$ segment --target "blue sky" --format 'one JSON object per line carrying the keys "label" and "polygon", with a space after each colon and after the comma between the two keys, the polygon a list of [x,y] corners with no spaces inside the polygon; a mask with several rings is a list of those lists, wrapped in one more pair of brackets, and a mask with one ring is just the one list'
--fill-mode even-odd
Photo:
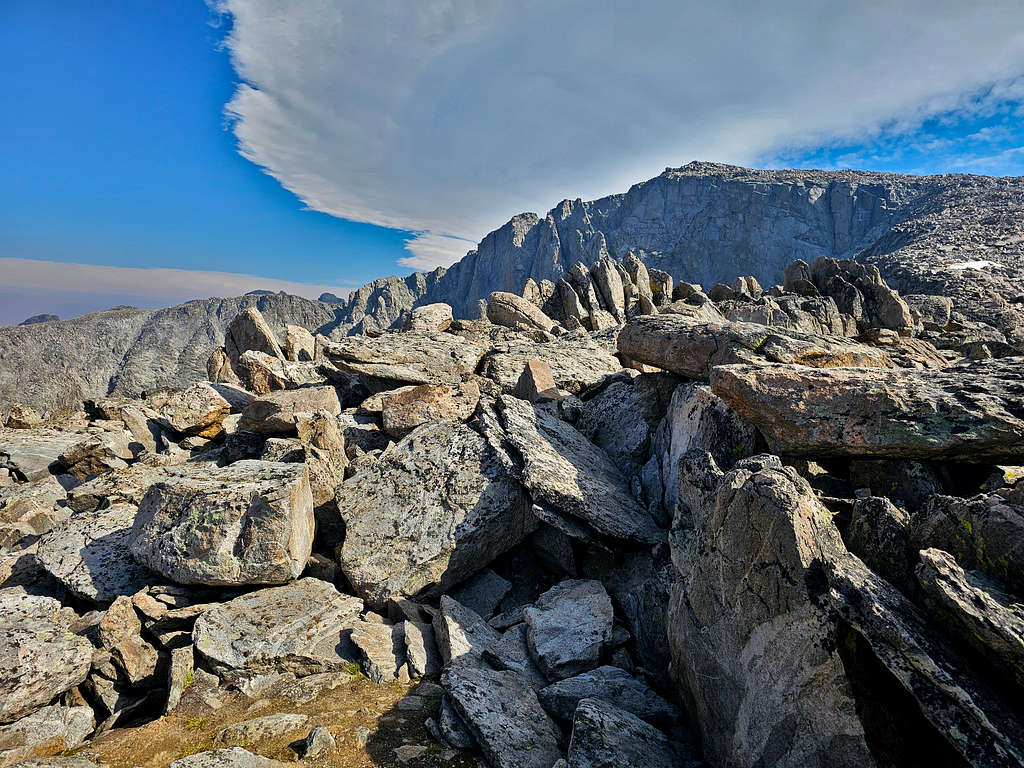
{"label": "blue sky", "polygon": [[[1018,2],[903,2],[897,10],[878,4],[782,2],[770,8],[735,0],[719,3],[649,0],[622,14],[620,4],[598,0],[424,0],[420,3],[299,0],[218,0],[214,11],[202,0],[106,0],[101,3],[5,0],[0,13],[0,323],[13,323],[36,311],[72,315],[123,302],[150,307],[265,285],[315,296],[323,288],[343,293],[374,278],[453,262],[487,232],[522,210],[545,211],[564,197],[596,198],[695,158],[774,167],[850,167],[920,173],[951,172],[1024,175],[1024,12]],[[103,266],[98,270],[54,268],[52,262]],[[182,272],[149,273],[127,268],[171,268]]]}

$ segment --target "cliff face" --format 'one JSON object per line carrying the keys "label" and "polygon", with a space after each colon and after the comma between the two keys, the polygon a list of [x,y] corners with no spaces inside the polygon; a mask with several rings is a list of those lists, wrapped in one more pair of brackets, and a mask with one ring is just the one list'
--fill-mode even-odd
{"label": "cliff face", "polygon": [[[971,319],[993,319],[990,311],[979,312],[977,297],[994,292],[1007,302],[1023,292],[1020,281],[1024,235],[1024,180],[969,176],[916,176],[846,171],[754,170],[709,163],[692,163],[632,187],[628,192],[592,201],[564,201],[542,217],[523,213],[485,237],[477,248],[452,267],[428,273],[415,287],[407,280],[375,281],[373,291],[357,291],[346,306],[346,312],[385,327],[395,323],[421,285],[425,289],[412,303],[447,302],[459,317],[476,316],[479,301],[495,290],[519,292],[528,278],[556,280],[576,261],[589,265],[605,254],[619,260],[631,249],[649,265],[685,281],[702,283],[706,287],[749,273],[765,285],[781,282],[783,266],[797,258],[810,262],[820,256],[860,259],[877,263],[884,276],[906,292],[943,289]],[[949,270],[949,266],[980,260],[997,261],[1006,273],[993,284],[991,268]],[[1012,308],[1002,311],[1001,327],[1012,336],[1024,316]]]}

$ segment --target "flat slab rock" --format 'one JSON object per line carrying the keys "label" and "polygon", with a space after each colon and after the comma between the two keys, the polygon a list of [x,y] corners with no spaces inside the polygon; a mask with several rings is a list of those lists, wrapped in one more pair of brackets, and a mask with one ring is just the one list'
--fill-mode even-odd
{"label": "flat slab rock", "polygon": [[531,653],[542,671],[551,679],[562,679],[596,667],[606,646],[610,643],[612,635],[613,611],[611,600],[601,583],[595,580],[566,580],[541,595],[534,604],[523,609],[523,617],[528,629],[527,640]]}
{"label": "flat slab rock", "polygon": [[716,368],[711,377],[712,390],[738,413],[758,427],[776,453],[806,456],[832,455],[1021,464],[1024,460],[1024,369],[1018,357],[962,364],[940,371],[853,368],[817,370],[795,365],[755,366],[739,365]]}
{"label": "flat slab rock", "polygon": [[840,366],[854,366],[887,368],[894,366],[888,355],[882,350],[837,336],[822,336],[752,323],[736,322],[705,322],[674,314],[640,315],[630,320],[618,335],[618,351],[629,359],[676,373],[684,378],[704,379],[715,366],[739,363],[761,364],[785,363],[824,368]]}
{"label": "flat slab rock", "polygon": [[670,724],[678,718],[679,712],[675,707],[625,670],[611,666],[604,666],[557,682],[547,686],[538,692],[539,699],[548,712],[563,720],[571,720],[581,699],[599,699],[613,704],[617,707],[646,721],[661,724]]}
{"label": "flat slab rock", "polygon": [[116,503],[97,511],[75,513],[39,541],[35,559],[44,569],[79,597],[101,604],[108,604],[121,595],[130,595],[158,581],[160,577],[150,569],[135,562],[131,556],[132,532],[138,510],[133,504]]}
{"label": "flat slab rock", "polygon": [[178,759],[170,764],[170,768],[281,768],[290,764],[257,755],[237,746],[207,751]]}
{"label": "flat slab rock", "polygon": [[622,366],[609,347],[581,332],[540,344],[525,340],[516,340],[497,344],[484,358],[481,368],[481,373],[499,384],[503,392],[510,393],[514,391],[527,364],[535,359],[547,363],[557,387],[576,395],[587,387],[622,369]]}
{"label": "flat slab rock", "polygon": [[333,364],[343,371],[360,375],[371,389],[390,389],[392,384],[456,383],[462,375],[473,372],[485,350],[453,334],[386,333],[377,337],[360,335],[352,336],[333,342],[324,351]]}
{"label": "flat slab rock", "polygon": [[352,586],[370,605],[381,609],[389,599],[443,590],[465,579],[531,534],[537,525],[524,490],[505,471],[495,453],[477,432],[465,425],[447,420],[420,427],[389,449],[366,469],[340,486],[335,497],[346,526],[346,536],[338,554],[341,567]]}
{"label": "flat slab rock", "polygon": [[0,428],[0,466],[6,466],[15,470],[29,481],[42,479],[51,473],[51,467],[55,468],[58,457],[83,439],[83,435],[47,429],[23,430]]}
{"label": "flat slab rock", "polygon": [[204,468],[201,473],[172,477],[152,485],[141,502],[132,537],[131,551],[136,561],[181,584],[235,585],[283,583],[299,576],[309,560],[314,530],[313,501],[306,465],[245,460],[220,468]]}
{"label": "flat slab rock", "polygon": [[455,709],[475,739],[489,764],[506,768],[550,768],[562,755],[558,745],[561,735],[559,728],[541,706],[533,689],[516,672],[491,670],[458,663],[448,666],[442,676],[442,683]]}
{"label": "flat slab rock", "polygon": [[315,579],[305,578],[283,586],[264,589],[243,595],[207,611],[197,619],[192,635],[196,648],[222,675],[234,672],[291,672],[302,675],[342,670],[349,664],[360,660],[354,648],[343,656],[347,643],[341,643],[360,620],[363,604],[358,598],[342,595],[331,584]]}
{"label": "flat slab rock", "polygon": [[92,664],[93,646],[88,640],[68,631],[73,614],[53,598],[27,594],[18,588],[0,589],[0,669],[5,670],[0,676],[0,724],[15,721],[48,704],[59,695],[84,681]]}
{"label": "flat slab rock", "polygon": [[440,600],[440,607],[432,622],[437,646],[443,664],[447,665],[459,659],[462,663],[479,664],[485,649],[500,638],[500,634],[483,620],[479,615],[447,595],[443,595]]}
{"label": "flat slab rock", "polygon": [[87,705],[69,707],[57,704],[38,710],[0,729],[0,766],[11,766],[39,751],[64,751],[79,746],[95,728],[95,720],[93,710]]}
{"label": "flat slab rock", "polygon": [[679,768],[688,762],[685,753],[662,733],[636,716],[599,699],[583,699],[577,708],[573,720],[573,729],[567,760],[568,768]]}
{"label": "flat slab rock", "polygon": [[319,386],[272,392],[256,398],[244,408],[238,427],[239,430],[260,434],[296,434],[296,414],[309,414],[324,411],[334,416],[340,415],[341,406],[337,391],[333,386]]}
{"label": "flat slab rock", "polygon": [[572,426],[539,407],[507,395],[502,395],[497,402],[497,419],[484,416],[481,423],[488,440],[497,447],[499,454],[536,500],[589,525],[594,530],[612,537],[646,543],[655,543],[666,538],[650,515],[631,495],[628,480],[607,455]]}

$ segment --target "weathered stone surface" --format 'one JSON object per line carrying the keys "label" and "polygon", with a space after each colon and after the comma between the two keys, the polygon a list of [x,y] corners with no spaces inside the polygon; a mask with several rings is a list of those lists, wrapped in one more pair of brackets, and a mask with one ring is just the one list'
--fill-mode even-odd
{"label": "weathered stone surface", "polygon": [[54,698],[82,682],[89,671],[94,649],[88,640],[68,631],[72,615],[53,598],[30,595],[16,588],[0,589],[0,669],[5,670],[0,677],[0,724],[17,720],[50,703]]}
{"label": "weathered stone surface", "polygon": [[252,307],[239,312],[231,322],[225,333],[224,348],[232,366],[236,368],[239,358],[247,351],[251,350],[261,352],[283,360],[284,355],[271,329],[259,309]]}
{"label": "weathered stone surface", "polygon": [[251,350],[243,353],[235,367],[239,383],[251,392],[260,395],[280,390],[289,390],[326,384],[327,378],[324,368],[317,363],[304,361],[298,362],[287,361],[262,352]]}
{"label": "weathered stone surface", "polygon": [[442,682],[455,708],[474,737],[489,764],[506,768],[549,768],[561,755],[558,745],[560,734],[558,727],[542,708],[532,688],[515,672],[490,670],[462,664],[448,666],[442,676]]}
{"label": "weathered stone surface", "polygon": [[679,714],[675,707],[644,684],[620,668],[611,666],[603,666],[579,675],[561,680],[545,687],[538,692],[539,699],[548,712],[563,720],[571,720],[581,699],[599,699],[613,704],[617,707],[642,719],[654,723],[669,724],[676,720]]}
{"label": "weathered stone surface", "polygon": [[383,607],[389,598],[414,595],[424,590],[437,592],[458,583],[522,540],[537,526],[528,501],[519,484],[509,478],[485,440],[467,426],[445,420],[418,428],[388,450],[366,470],[345,482],[337,491],[337,504],[346,525],[346,537],[338,555],[343,571],[356,591],[374,607]]}
{"label": "weathered stone surface", "polygon": [[551,679],[562,679],[598,666],[602,653],[610,642],[612,633],[613,608],[609,596],[598,580],[566,580],[541,595],[533,606],[523,609],[523,617],[528,629],[527,639],[530,650],[541,670]]}
{"label": "weathered stone surface", "polygon": [[842,662],[833,645],[829,614],[811,601],[814,563],[843,549],[839,534],[809,486],[793,469],[783,468],[776,456],[742,460],[721,480],[710,504],[695,505],[675,524],[680,533],[672,542],[672,556],[682,578],[674,587],[667,621],[674,668],[694,707],[707,760],[716,764],[802,766],[812,764],[873,765]]}
{"label": "weathered stone surface", "polygon": [[489,568],[485,568],[449,592],[450,596],[463,605],[486,619],[493,616],[502,600],[508,593],[512,586],[510,582],[499,575]]}
{"label": "weathered stone surface", "polygon": [[309,716],[302,714],[280,713],[246,720],[229,726],[218,732],[214,740],[217,744],[254,746],[260,742],[285,736],[303,729],[309,723]]}
{"label": "weathered stone surface", "polygon": [[544,360],[528,360],[525,365],[513,393],[517,397],[535,403],[544,400],[558,399],[560,395],[550,367]]}
{"label": "weathered stone surface", "polygon": [[72,756],[52,756],[54,757],[37,758],[33,758],[24,761],[18,764],[20,768],[97,768],[96,764],[82,757]]}
{"label": "weathered stone surface", "polygon": [[449,328],[453,320],[452,306],[444,303],[435,303],[420,306],[413,309],[404,328],[405,331],[428,334],[443,332]]}
{"label": "weathered stone surface", "polygon": [[403,384],[456,383],[464,375],[474,371],[484,350],[463,338],[446,333],[426,334],[389,333],[378,337],[352,336],[330,344],[325,351],[330,360],[341,370],[359,375],[374,392]]}
{"label": "weathered stone surface", "polygon": [[194,678],[194,647],[190,644],[183,647],[171,649],[167,675],[167,683],[168,697],[162,713],[168,714],[178,706],[182,694]]}
{"label": "weathered stone surface", "polygon": [[67,472],[83,482],[95,475],[114,470],[122,470],[128,466],[127,462],[134,460],[142,447],[134,443],[131,434],[121,429],[115,431],[105,431],[85,437],[62,452],[58,458],[58,464],[67,468]]}
{"label": "weathered stone surface", "polygon": [[808,334],[750,323],[728,322],[723,323],[701,322],[676,314],[660,314],[656,316],[638,316],[629,321],[618,335],[618,352],[631,360],[659,367],[690,379],[706,379],[713,367],[737,363],[761,364],[786,363],[821,368],[860,366],[884,368],[893,366],[884,351],[843,338]]}
{"label": "weathered stone surface", "polygon": [[441,595],[440,608],[433,620],[433,626],[435,638],[442,662],[446,666],[457,660],[461,663],[480,663],[484,649],[500,638],[500,634],[486,623],[478,614],[462,605],[447,595]]}
{"label": "weathered stone surface", "polygon": [[527,640],[527,625],[520,623],[508,629],[497,639],[488,644],[483,651],[483,659],[496,669],[517,672],[536,691],[547,685],[547,679],[537,666],[531,655]]}
{"label": "weathered stone surface", "polygon": [[331,585],[315,579],[306,578],[283,586],[264,589],[246,594],[206,611],[197,619],[193,633],[196,650],[220,673],[288,671],[300,675],[337,671],[358,660],[354,647],[344,641],[359,619],[364,604],[358,598],[342,595]]}
{"label": "weathered stone surface", "polygon": [[1024,396],[1024,368],[1006,359],[971,363],[941,371],[889,370],[859,368],[816,370],[794,365],[753,366],[733,365],[716,368],[711,377],[712,390],[763,433],[775,451],[792,455],[811,456],[829,455],[1017,463],[1024,462],[1024,416],[1018,407]]}
{"label": "weathered stone surface", "polygon": [[0,466],[5,466],[15,471],[19,477],[31,481],[43,479],[52,473],[51,467],[55,470],[60,455],[83,439],[81,435],[53,430],[24,430],[2,429],[0,433]]}
{"label": "weathered stone surface", "polygon": [[1024,505],[1019,501],[1015,504],[1000,492],[963,499],[951,496],[935,495],[911,519],[910,539],[913,551],[934,547],[953,554],[958,562],[966,568],[981,570],[1016,593],[1024,595]]}
{"label": "weathered stone surface", "polygon": [[44,708],[0,728],[0,768],[16,764],[25,765],[21,762],[40,752],[62,752],[78,747],[95,728],[95,720],[93,712],[89,706],[65,706],[57,704]]}
{"label": "weathered stone surface", "polygon": [[285,340],[283,351],[286,359],[293,362],[310,362],[314,360],[316,344],[313,334],[307,329],[300,326],[289,324],[285,326]]}
{"label": "weathered stone surface", "polygon": [[238,746],[212,750],[187,756],[174,761],[170,764],[170,768],[284,768],[288,763],[266,758],[248,751]]}
{"label": "weathered stone surface", "polygon": [[158,655],[156,649],[141,637],[142,625],[134,609],[132,599],[126,595],[121,595],[110,605],[98,626],[99,639],[102,646],[110,652],[114,660],[131,685],[135,686],[147,682],[152,682],[157,669]]}
{"label": "weathered stone surface", "polygon": [[550,332],[557,324],[534,304],[523,298],[512,293],[499,291],[489,295],[487,306],[487,317],[493,324],[514,328],[521,327],[532,328],[546,332]]}
{"label": "weathered stone surface", "polygon": [[920,552],[920,562],[915,571],[916,579],[924,592],[927,606],[940,620],[944,629],[951,631],[975,650],[979,655],[1020,686],[1024,686],[1024,607],[988,580],[976,574],[965,572],[949,554],[936,549],[927,549]]}
{"label": "weathered stone surface", "polygon": [[405,620],[403,630],[405,652],[409,667],[409,675],[414,678],[431,675],[440,672],[442,665],[439,651],[436,642],[433,628],[430,624],[418,621]]}
{"label": "weathered stone surface", "polygon": [[404,391],[384,395],[381,401],[383,430],[399,440],[420,425],[444,419],[463,422],[472,415],[480,398],[480,389],[475,381],[470,380],[453,385],[418,385]]}
{"label": "weathered stone surface", "polygon": [[312,728],[303,743],[301,751],[301,756],[305,759],[315,759],[323,756],[336,746],[336,741],[334,737],[325,726],[317,725]]}
{"label": "weathered stone surface", "polygon": [[483,422],[484,430],[492,444],[507,445],[508,449],[500,452],[510,471],[518,477],[534,498],[577,520],[583,521],[597,531],[617,538],[652,543],[664,538],[651,517],[632,497],[627,479],[606,454],[570,425],[522,400],[504,395],[498,399],[498,418]]}
{"label": "weathered stone surface", "polygon": [[883,496],[855,500],[847,537],[847,544],[851,552],[857,555],[877,574],[904,591],[912,581],[912,568],[908,554],[910,534],[908,515]]}
{"label": "weathered stone surface", "polygon": [[372,622],[362,622],[354,626],[351,635],[351,640],[363,656],[363,669],[369,679],[378,684],[397,680],[400,671],[406,663],[404,632],[404,623],[394,625]]}
{"label": "weathered stone surface", "polygon": [[337,392],[333,386],[320,386],[268,393],[254,400],[242,413],[239,430],[260,434],[280,434],[287,435],[296,433],[296,414],[306,413],[310,414],[322,411],[337,417],[341,412],[341,407]]}
{"label": "weathered stone surface", "polygon": [[51,475],[42,479],[26,483],[20,483],[9,488],[0,488],[0,549],[13,546],[26,537],[37,536],[46,533],[69,516],[71,510],[57,504],[66,498],[67,493],[62,485]]}
{"label": "weathered stone surface", "polygon": [[4,426],[9,429],[32,429],[40,425],[43,420],[42,416],[34,409],[29,406],[18,403],[11,404]]}
{"label": "weathered stone surface", "polygon": [[206,382],[199,382],[183,390],[174,394],[158,410],[163,424],[183,435],[196,435],[209,438],[217,437],[222,431],[222,423],[231,411],[231,404]]}
{"label": "weathered stone surface", "polygon": [[299,577],[310,555],[314,530],[313,501],[305,465],[241,460],[232,465],[168,479],[152,485],[141,502],[132,535],[131,552],[136,561],[182,584],[236,585],[281,583]]}
{"label": "weathered stone surface", "polygon": [[570,334],[542,344],[538,344],[522,340],[496,344],[483,358],[480,369],[481,375],[493,380],[499,384],[503,392],[510,393],[514,391],[526,365],[533,360],[541,360],[549,365],[556,385],[567,392],[577,394],[585,388],[599,381],[609,374],[621,370],[622,364],[605,345],[585,334]]}
{"label": "weathered stone surface", "polygon": [[132,532],[138,510],[133,504],[115,503],[110,506],[94,511],[73,513],[70,517],[41,539],[36,554],[36,559],[44,569],[78,596],[100,604],[110,603],[121,595],[130,595],[155,581],[159,577],[147,567],[136,563],[131,556]]}
{"label": "weathered stone surface", "polygon": [[567,768],[634,768],[641,765],[647,768],[679,768],[683,763],[683,755],[680,749],[669,741],[663,734],[634,715],[596,697],[581,700],[573,718],[573,728],[567,760]]}

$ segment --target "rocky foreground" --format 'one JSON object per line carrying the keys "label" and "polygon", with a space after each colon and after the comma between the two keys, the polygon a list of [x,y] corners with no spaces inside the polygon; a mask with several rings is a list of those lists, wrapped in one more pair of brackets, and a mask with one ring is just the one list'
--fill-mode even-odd
{"label": "rocky foreground", "polygon": [[27,405],[14,406],[0,438],[0,766],[272,766],[280,764],[565,768],[695,766],[1003,766],[1024,764],[1024,469],[1024,355],[940,295],[899,295],[872,265],[826,258],[788,265],[781,284],[764,290],[752,276],[708,288],[678,281],[631,255],[572,265],[558,282],[527,280],[520,293],[492,292],[481,320],[456,320],[448,304],[418,306],[400,329],[332,339],[293,324],[280,337],[252,306],[236,314],[207,363],[207,381],[86,402],[74,415],[47,420]]}

